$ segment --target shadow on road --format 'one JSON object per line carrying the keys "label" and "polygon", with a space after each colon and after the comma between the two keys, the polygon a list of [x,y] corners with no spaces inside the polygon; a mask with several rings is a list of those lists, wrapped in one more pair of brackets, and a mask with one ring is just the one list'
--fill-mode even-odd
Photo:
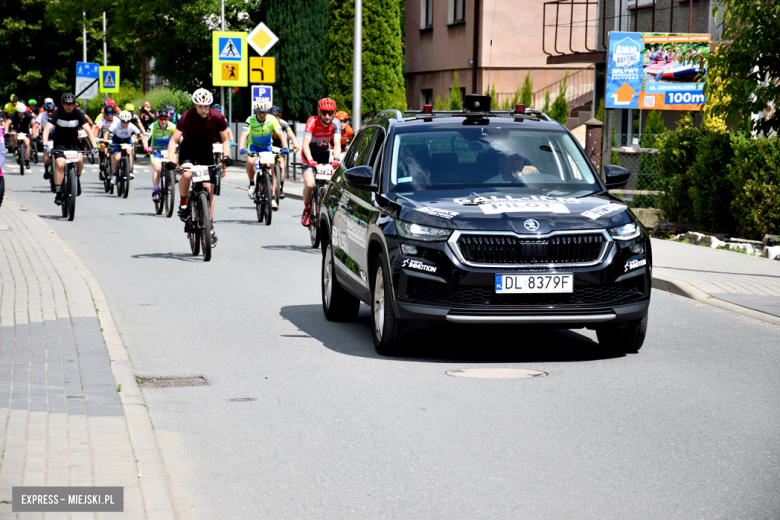
{"label": "shadow on road", "polygon": [[164,218],[164,215],[158,215],[152,211],[151,211],[147,213],[146,212],[142,213],[143,212],[133,213],[120,213],[117,215],[124,216],[140,216],[159,217]]}
{"label": "shadow on road", "polygon": [[179,252],[170,252],[168,253],[157,253],[143,254],[131,255],[132,258],[141,259],[145,259],[149,258],[154,259],[166,259],[177,260],[187,262],[203,262],[202,255],[194,256],[189,253]]}
{"label": "shadow on road", "polygon": [[267,246],[263,246],[262,248],[274,251],[293,251],[317,255],[321,255],[322,253],[320,249],[316,249],[309,246],[293,245],[271,245]]}
{"label": "shadow on road", "polygon": [[473,326],[450,324],[412,335],[405,347],[405,353],[399,357],[385,358],[376,353],[372,338],[370,309],[361,303],[359,317],[353,322],[337,323],[328,321],[324,316],[321,305],[286,306],[281,309],[281,316],[296,326],[304,333],[322,342],[324,346],[338,353],[361,357],[410,361],[478,363],[499,362],[578,362],[608,359],[623,356],[601,348],[599,344],[588,337],[575,331],[524,326],[495,325]]}

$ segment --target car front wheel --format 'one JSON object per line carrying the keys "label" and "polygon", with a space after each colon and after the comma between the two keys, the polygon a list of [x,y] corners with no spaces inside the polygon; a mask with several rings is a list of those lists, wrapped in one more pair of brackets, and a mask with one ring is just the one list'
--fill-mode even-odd
{"label": "car front wheel", "polygon": [[646,334],[648,319],[647,313],[643,318],[636,320],[625,325],[621,324],[610,325],[600,327],[596,330],[598,339],[601,346],[613,351],[623,353],[636,353],[642,347]]}

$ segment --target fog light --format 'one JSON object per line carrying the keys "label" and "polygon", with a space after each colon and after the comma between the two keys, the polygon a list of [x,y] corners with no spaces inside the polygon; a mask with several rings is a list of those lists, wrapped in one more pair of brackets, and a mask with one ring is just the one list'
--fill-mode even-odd
{"label": "fog light", "polygon": [[635,254],[640,254],[644,253],[644,245],[643,243],[640,243],[630,246],[630,251]]}
{"label": "fog light", "polygon": [[407,244],[401,244],[401,248],[402,252],[406,255],[416,255],[418,254],[418,250],[416,246],[415,245]]}

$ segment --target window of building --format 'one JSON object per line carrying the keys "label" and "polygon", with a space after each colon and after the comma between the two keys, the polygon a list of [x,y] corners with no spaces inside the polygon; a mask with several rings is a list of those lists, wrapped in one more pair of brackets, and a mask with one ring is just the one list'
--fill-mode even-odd
{"label": "window of building", "polygon": [[465,21],[464,6],[465,0],[452,0],[454,4],[454,22]]}
{"label": "window of building", "polygon": [[433,89],[421,89],[420,94],[421,92],[420,101],[421,99],[421,104],[420,108],[424,107],[424,105],[429,104],[433,105],[432,97]]}
{"label": "window of building", "polygon": [[433,24],[433,0],[420,0],[420,29],[428,29],[432,28]]}
{"label": "window of building", "polygon": [[460,25],[465,23],[465,0],[448,0],[448,24],[451,25],[455,24]]}

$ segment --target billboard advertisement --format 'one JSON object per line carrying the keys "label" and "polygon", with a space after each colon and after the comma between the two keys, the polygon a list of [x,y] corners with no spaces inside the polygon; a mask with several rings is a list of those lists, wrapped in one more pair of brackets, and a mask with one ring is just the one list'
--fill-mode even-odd
{"label": "billboard advertisement", "polygon": [[703,87],[706,70],[702,70],[690,57],[696,54],[708,54],[710,49],[710,34],[670,34],[627,32],[611,32],[610,36],[607,69],[606,94],[605,108],[630,108],[637,109],[698,111],[705,102]]}

